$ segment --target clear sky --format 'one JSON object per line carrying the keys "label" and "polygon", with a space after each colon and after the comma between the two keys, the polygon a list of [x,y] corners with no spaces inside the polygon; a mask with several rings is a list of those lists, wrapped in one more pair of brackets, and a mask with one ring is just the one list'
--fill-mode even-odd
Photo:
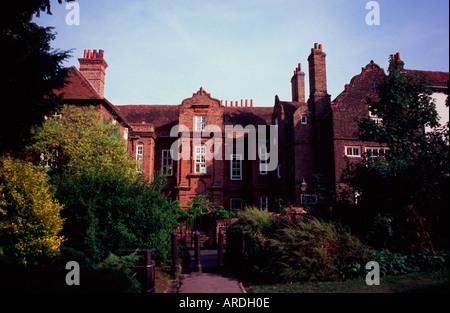
{"label": "clear sky", "polygon": [[65,50],[74,49],[67,66],[79,66],[77,58],[82,57],[84,49],[103,49],[105,58],[109,66],[106,72],[105,97],[114,104],[178,104],[202,87],[215,98],[226,100],[254,99],[254,106],[273,106],[275,94],[285,101],[291,101],[290,79],[297,64],[302,62],[302,69],[306,74],[306,90],[309,95],[307,58],[314,43],[321,43],[327,55],[327,69],[328,91],[333,99],[344,89],[344,85],[372,60],[387,70],[389,55],[399,51],[407,69],[449,71],[449,0],[379,0],[380,25],[367,26],[366,15],[372,11],[366,8],[367,0],[129,0],[79,0],[80,25],[67,25],[65,16],[72,11],[52,0],[52,17],[44,13],[34,22],[44,26],[54,26],[57,34],[52,47]]}

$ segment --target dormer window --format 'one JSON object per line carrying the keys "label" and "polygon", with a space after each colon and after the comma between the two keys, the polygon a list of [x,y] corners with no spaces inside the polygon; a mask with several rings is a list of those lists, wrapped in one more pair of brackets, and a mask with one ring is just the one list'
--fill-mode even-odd
{"label": "dormer window", "polygon": [[194,131],[206,131],[207,121],[207,117],[206,115],[203,115],[199,116],[195,116],[194,119]]}

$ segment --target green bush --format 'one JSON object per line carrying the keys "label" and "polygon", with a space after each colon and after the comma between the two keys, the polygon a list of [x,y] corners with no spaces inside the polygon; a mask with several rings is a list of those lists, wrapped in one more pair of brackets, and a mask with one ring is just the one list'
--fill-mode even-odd
{"label": "green bush", "polygon": [[[137,256],[134,254],[122,256],[109,255],[107,258],[98,264],[94,264],[82,253],[73,249],[62,247],[60,252],[49,253],[34,257],[27,265],[19,264],[10,258],[4,257],[0,257],[0,292],[47,292],[70,293],[103,292],[107,292],[134,293],[143,291],[141,285],[134,276],[133,272],[130,268],[137,260]],[[76,261],[80,266],[80,285],[74,285],[70,286],[66,284],[66,276],[69,272],[65,267],[68,261]]]}
{"label": "green bush", "polygon": [[68,239],[66,245],[83,252],[94,262],[99,262],[107,257],[109,253],[118,254],[128,249],[139,248],[155,248],[157,263],[167,263],[170,259],[170,242],[171,230],[177,226],[175,210],[176,203],[169,203],[161,191],[163,177],[157,177],[152,183],[136,178],[126,177],[112,171],[104,171],[82,175],[67,173],[56,182],[58,199],[65,204],[64,216],[67,220],[64,229],[64,233]]}
{"label": "green bush", "polygon": [[328,221],[324,221],[317,218],[310,217],[296,224],[290,225],[284,228],[272,238],[268,240],[268,248],[272,257],[270,268],[276,275],[278,279],[286,281],[336,281],[342,279],[341,270],[346,267],[355,262],[359,262],[366,259],[367,255],[367,248],[362,244],[358,238],[351,234],[347,227],[337,223]]}
{"label": "green bush", "polygon": [[[237,213],[237,220],[228,226],[226,231],[227,241],[227,249],[224,258],[226,266],[240,270],[251,277],[258,277],[263,280],[266,275],[271,275],[267,272],[266,265],[269,258],[268,252],[265,248],[267,239],[275,233],[280,226],[276,219],[268,211],[262,211],[254,207],[246,207],[244,211]],[[241,256],[241,244],[242,232],[245,232],[245,254]]]}
{"label": "green bush", "polygon": [[0,255],[14,256],[19,263],[26,263],[29,258],[45,253],[50,250],[58,250],[65,237],[59,235],[64,221],[59,214],[64,207],[55,200],[48,181],[48,177],[46,173],[37,169],[31,164],[23,161],[10,158],[0,158]]}

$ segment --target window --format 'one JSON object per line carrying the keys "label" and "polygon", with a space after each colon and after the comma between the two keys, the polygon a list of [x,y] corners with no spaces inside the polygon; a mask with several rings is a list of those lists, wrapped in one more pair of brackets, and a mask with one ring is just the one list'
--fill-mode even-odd
{"label": "window", "polygon": [[195,149],[195,153],[194,162],[195,160],[194,169],[194,173],[206,173],[206,147],[204,146],[196,146]]}
{"label": "window", "polygon": [[361,147],[359,146],[345,146],[345,155],[351,157],[361,157]]}
{"label": "window", "polygon": [[389,154],[390,150],[388,147],[366,147],[365,150],[368,157],[374,157],[385,156]]}
{"label": "window", "polygon": [[301,124],[307,124],[307,117],[304,113],[301,117]]}
{"label": "window", "polygon": [[231,173],[231,180],[241,180],[242,178],[242,156],[237,154],[233,154],[232,156],[231,154],[231,167],[230,169]]}
{"label": "window", "polygon": [[383,122],[382,118],[380,118],[376,115],[369,111],[369,116],[376,124],[380,124],[380,126]]}
{"label": "window", "polygon": [[138,162],[136,170],[139,172],[142,172],[143,167],[143,163],[144,145],[142,144],[138,144],[136,147],[136,159]]}
{"label": "window", "polygon": [[162,167],[162,174],[166,176],[172,176],[173,174],[173,160],[171,156],[171,150],[162,150],[162,157],[161,161]]}
{"label": "window", "polygon": [[230,211],[242,211],[243,207],[243,202],[242,198],[231,198],[230,201]]}
{"label": "window", "polygon": [[259,156],[260,160],[259,165],[259,173],[262,175],[267,175],[267,163],[268,165],[267,147],[263,146],[260,146],[259,151]]}
{"label": "window", "polygon": [[260,209],[262,210],[266,210],[267,212],[268,208],[268,197],[260,197]]}
{"label": "window", "polygon": [[277,177],[280,178],[281,178],[281,165],[278,165],[277,168]]}
{"label": "window", "polygon": [[316,194],[302,194],[301,197],[301,203],[306,205],[311,204],[316,204],[318,199],[318,198]]}
{"label": "window", "polygon": [[207,121],[207,116],[195,116],[194,119],[194,131],[206,131]]}

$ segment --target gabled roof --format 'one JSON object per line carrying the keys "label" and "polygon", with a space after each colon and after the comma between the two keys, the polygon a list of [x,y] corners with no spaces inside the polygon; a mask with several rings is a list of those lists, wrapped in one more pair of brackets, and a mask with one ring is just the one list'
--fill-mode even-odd
{"label": "gabled roof", "polygon": [[62,89],[54,90],[54,94],[58,95],[64,92],[64,99],[77,100],[82,100],[103,99],[96,91],[89,82],[81,73],[75,66],[69,68],[65,87]]}
{"label": "gabled roof", "polygon": [[70,103],[75,103],[79,105],[91,105],[102,104],[111,114],[115,115],[120,123],[125,124],[125,126],[129,127],[128,123],[123,119],[118,110],[113,104],[103,97],[101,97],[79,70],[75,66],[71,66],[68,71],[68,75],[66,80],[66,84],[63,89],[54,90],[54,93],[57,95],[64,93],[64,100]]}
{"label": "gabled roof", "polygon": [[429,71],[414,70],[410,70],[406,69],[405,71],[408,73],[417,75],[421,78],[424,78],[429,80],[433,83],[431,87],[445,88],[448,86],[444,83],[449,80],[449,72]]}

